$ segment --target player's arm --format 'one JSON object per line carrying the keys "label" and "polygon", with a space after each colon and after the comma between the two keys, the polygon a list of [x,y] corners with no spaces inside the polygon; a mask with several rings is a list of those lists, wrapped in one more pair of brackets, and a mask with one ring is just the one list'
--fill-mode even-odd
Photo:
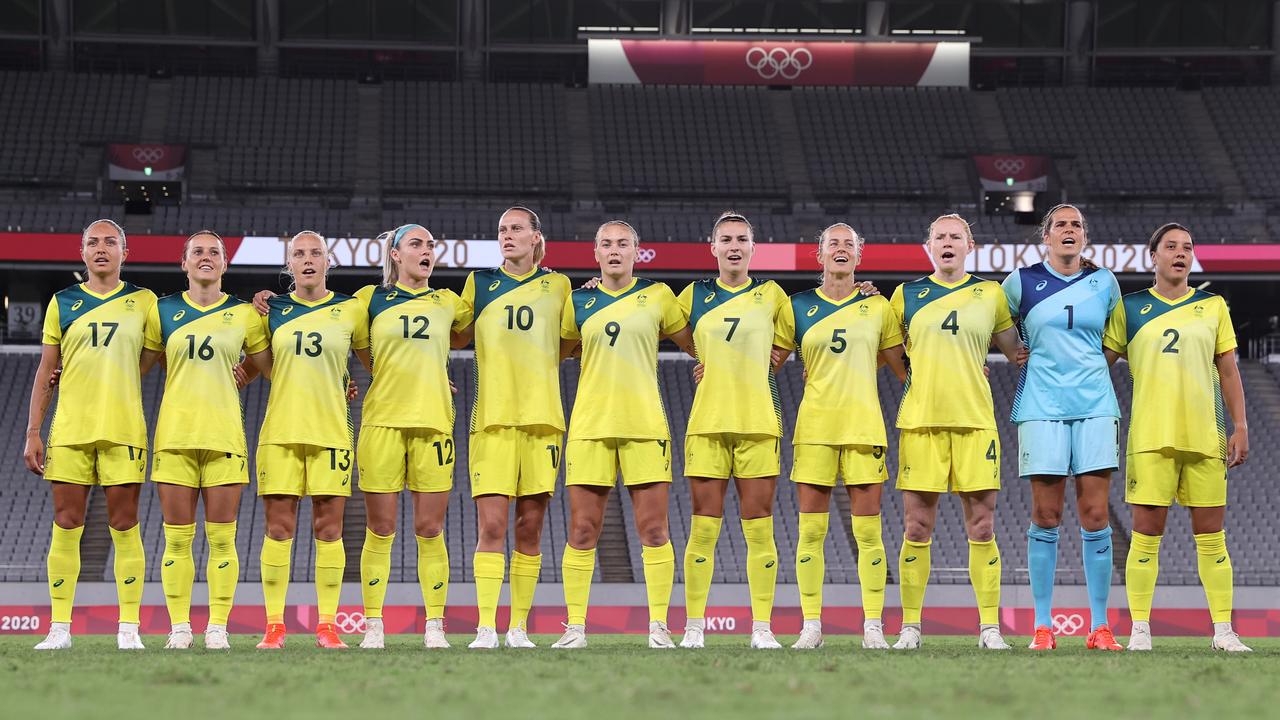
{"label": "player's arm", "polygon": [[792,355],[793,350],[782,346],[774,345],[771,351],[771,366],[776,373]]}
{"label": "player's arm", "polygon": [[694,344],[692,328],[687,323],[682,328],[664,337],[675,344],[684,352],[694,359],[697,357]]}
{"label": "player's arm", "polygon": [[163,364],[164,356],[164,352],[159,350],[143,349],[140,356],[140,375],[145,377],[158,362]]}
{"label": "player's arm", "polygon": [[907,376],[907,371],[905,349],[904,344],[900,344],[881,350],[878,355],[878,365],[888,365],[899,381],[905,383]]}
{"label": "player's arm", "polygon": [[1234,467],[1242,464],[1246,461],[1249,451],[1249,443],[1244,394],[1237,362],[1236,351],[1232,349],[1215,355],[1215,363],[1219,375],[1222,394],[1233,424],[1233,431],[1228,441],[1228,467]]}
{"label": "player's arm", "polygon": [[992,339],[993,343],[1007,358],[1012,363],[1018,362],[1018,355],[1023,346],[1016,327],[1010,326],[999,332],[993,334]]}
{"label": "player's arm", "polygon": [[40,434],[53,394],[52,378],[61,361],[60,345],[43,344],[41,358],[36,371],[30,396],[29,411],[24,452],[24,458],[27,469],[35,474],[43,474],[45,461],[45,446]]}
{"label": "player's arm", "polygon": [[562,361],[581,354],[578,351],[581,345],[580,339],[566,339],[562,338],[560,345],[560,360]]}

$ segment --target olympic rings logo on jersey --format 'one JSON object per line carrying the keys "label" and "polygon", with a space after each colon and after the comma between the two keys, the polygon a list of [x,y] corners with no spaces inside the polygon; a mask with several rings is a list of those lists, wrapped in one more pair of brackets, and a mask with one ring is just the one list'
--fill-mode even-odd
{"label": "olympic rings logo on jersey", "polygon": [[140,162],[147,163],[153,163],[157,162],[165,157],[166,151],[163,147],[145,146],[139,146],[132,149],[131,153],[134,159]]}
{"label": "olympic rings logo on jersey", "polygon": [[745,56],[746,65],[755,71],[762,79],[772,79],[778,77],[789,80],[795,79],[813,64],[813,55],[808,49],[801,47],[789,51],[785,48],[777,47],[767,50],[761,47],[753,47],[748,50]]}
{"label": "olympic rings logo on jersey", "polygon": [[655,249],[649,248],[642,248],[637,251],[637,263],[648,263],[653,261],[656,257],[657,253]]}
{"label": "olympic rings logo on jersey", "polygon": [[338,612],[335,616],[335,624],[341,633],[348,634],[364,633],[366,630],[365,618],[361,612]]}
{"label": "olympic rings logo on jersey", "polygon": [[1026,164],[1023,159],[1014,157],[1000,157],[995,160],[993,164],[996,170],[1006,175],[1014,175],[1023,170]]}
{"label": "olympic rings logo on jersey", "polygon": [[1054,634],[1063,635],[1074,635],[1081,631],[1085,626],[1085,620],[1079,613],[1074,613],[1070,615],[1062,614],[1055,614],[1052,619]]}

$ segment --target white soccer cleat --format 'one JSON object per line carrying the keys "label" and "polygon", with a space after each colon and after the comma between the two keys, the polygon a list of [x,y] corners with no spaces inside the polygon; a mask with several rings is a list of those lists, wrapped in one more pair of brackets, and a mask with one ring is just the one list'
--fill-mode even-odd
{"label": "white soccer cleat", "polygon": [[57,650],[68,649],[72,646],[72,642],[69,623],[52,623],[46,638],[34,647],[35,650]]}
{"label": "white soccer cleat", "polygon": [[751,649],[782,649],[782,646],[776,639],[770,628],[768,623],[760,622],[758,623],[753,623],[750,645]]}
{"label": "white soccer cleat", "polygon": [[1233,631],[1215,633],[1211,647],[1215,650],[1220,650],[1228,652],[1252,652],[1252,649],[1244,644],[1241,640],[1238,634]]}
{"label": "white soccer cleat", "polygon": [[499,643],[495,628],[482,626],[477,627],[476,638],[468,646],[469,649],[498,649]]}
{"label": "white soccer cleat", "polygon": [[140,650],[145,649],[138,632],[138,625],[133,623],[120,623],[117,635],[117,645],[119,650]]}
{"label": "white soccer cleat", "polygon": [[792,649],[820,649],[824,644],[820,621],[810,620],[805,620],[798,640],[792,645]]}
{"label": "white soccer cleat", "polygon": [[191,630],[190,623],[180,623],[173,626],[165,644],[165,649],[190,649],[193,644],[193,634]]}
{"label": "white soccer cleat", "polygon": [[1152,638],[1149,623],[1144,621],[1135,621],[1132,625],[1129,642],[1127,648],[1130,651],[1152,651]]}
{"label": "white soccer cleat", "polygon": [[693,624],[688,624],[685,629],[681,642],[679,644],[679,648],[685,648],[700,649],[704,648],[705,643],[703,627]]}
{"label": "white soccer cleat", "polygon": [[529,638],[526,630],[522,624],[509,629],[505,636],[505,646],[509,648],[514,648],[531,649],[537,647]]}
{"label": "white soccer cleat", "polygon": [[447,639],[444,629],[442,618],[427,619],[423,639],[424,648],[432,649],[446,649],[451,647]]}
{"label": "white soccer cleat", "polygon": [[914,625],[904,625],[900,631],[899,640],[891,647],[896,650],[912,650],[919,649],[922,644],[922,635],[919,627]]}
{"label": "white soccer cleat", "polygon": [[1008,650],[1011,648],[1003,638],[998,627],[994,626],[989,626],[981,629],[978,640],[978,647],[983,649],[992,650]]}
{"label": "white soccer cleat", "polygon": [[204,645],[207,650],[230,650],[228,633],[225,626],[209,625],[206,630],[204,636]]}
{"label": "white soccer cleat", "polygon": [[882,624],[878,622],[874,623],[864,622],[864,634],[861,646],[865,649],[889,649],[889,645],[884,636]]}
{"label": "white soccer cleat", "polygon": [[587,641],[585,631],[585,625],[577,624],[564,624],[565,631],[560,639],[552,645],[553,648],[562,649],[577,649],[587,647]]}
{"label": "white soccer cleat", "polygon": [[648,647],[655,649],[674,649],[676,646],[671,638],[669,629],[665,622],[655,620],[650,622],[649,627]]}
{"label": "white soccer cleat", "polygon": [[365,618],[366,631],[359,647],[363,649],[384,649],[385,643],[384,625],[381,618]]}

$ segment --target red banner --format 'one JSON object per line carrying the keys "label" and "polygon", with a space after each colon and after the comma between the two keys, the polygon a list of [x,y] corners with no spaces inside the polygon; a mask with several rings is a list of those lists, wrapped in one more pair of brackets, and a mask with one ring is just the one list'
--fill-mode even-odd
{"label": "red banner", "polygon": [[1044,156],[1024,155],[977,155],[973,158],[983,189],[989,191],[1022,192],[1026,191],[1041,192],[1048,189],[1048,177],[1050,169],[1050,159]]}
{"label": "red banner", "polygon": [[184,177],[186,153],[186,147],[181,145],[134,144],[110,144],[107,149],[108,177],[113,180],[144,181],[181,181]]}

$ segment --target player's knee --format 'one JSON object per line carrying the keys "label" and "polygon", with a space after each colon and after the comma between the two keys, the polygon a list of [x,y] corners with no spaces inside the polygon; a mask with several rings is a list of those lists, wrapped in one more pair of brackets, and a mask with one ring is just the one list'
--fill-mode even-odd
{"label": "player's knee", "polygon": [[371,515],[367,520],[367,526],[370,531],[379,536],[388,536],[396,532],[396,522],[394,517],[386,518],[376,518]]}
{"label": "player's knee", "polygon": [[1081,525],[1085,530],[1092,531],[1100,530],[1108,526],[1109,522],[1108,510],[1106,502],[1096,504],[1081,504],[1078,509],[1079,519]]}
{"label": "player's knee", "polygon": [[432,538],[440,535],[443,531],[443,523],[437,519],[432,518],[428,519],[415,519],[414,527],[416,536],[426,538]]}
{"label": "player's knee", "polygon": [[126,531],[138,525],[138,519],[136,509],[131,508],[122,509],[109,512],[108,524],[111,528],[117,531]]}
{"label": "player's knee", "polygon": [[980,518],[976,518],[968,522],[966,527],[968,539],[977,542],[986,542],[994,539],[994,523],[992,517],[984,517]]}
{"label": "player's knee", "polygon": [[515,523],[514,532],[515,537],[518,543],[525,545],[531,544],[536,545],[539,543],[542,532],[542,515],[538,514],[536,517],[528,515],[518,516]]}
{"label": "player's knee", "polygon": [[477,530],[478,534],[478,540],[484,544],[503,543],[506,538],[506,526],[505,522],[499,522],[495,520],[486,520],[482,518]]}
{"label": "player's knee", "polygon": [[55,512],[54,521],[58,527],[65,529],[74,529],[84,526],[86,513],[84,509],[75,508],[77,509],[60,509]]}
{"label": "player's knee", "polygon": [[579,548],[594,547],[600,533],[601,525],[590,518],[578,518],[571,521],[568,538],[569,544]]}
{"label": "player's knee", "polygon": [[1037,507],[1032,510],[1032,522],[1036,525],[1042,528],[1055,528],[1060,526],[1061,522],[1062,510],[1054,508]]}
{"label": "player's knee", "polygon": [[908,516],[905,520],[904,534],[907,540],[914,542],[927,542],[931,537],[933,529],[933,524],[922,518]]}
{"label": "player's knee", "polygon": [[266,534],[271,540],[284,541],[293,538],[296,528],[295,523],[284,520],[274,520],[268,519],[266,526]]}
{"label": "player's knee", "polygon": [[651,527],[644,527],[638,528],[638,533],[641,545],[648,547],[659,547],[669,543],[669,534],[667,528],[660,525],[656,525]]}

